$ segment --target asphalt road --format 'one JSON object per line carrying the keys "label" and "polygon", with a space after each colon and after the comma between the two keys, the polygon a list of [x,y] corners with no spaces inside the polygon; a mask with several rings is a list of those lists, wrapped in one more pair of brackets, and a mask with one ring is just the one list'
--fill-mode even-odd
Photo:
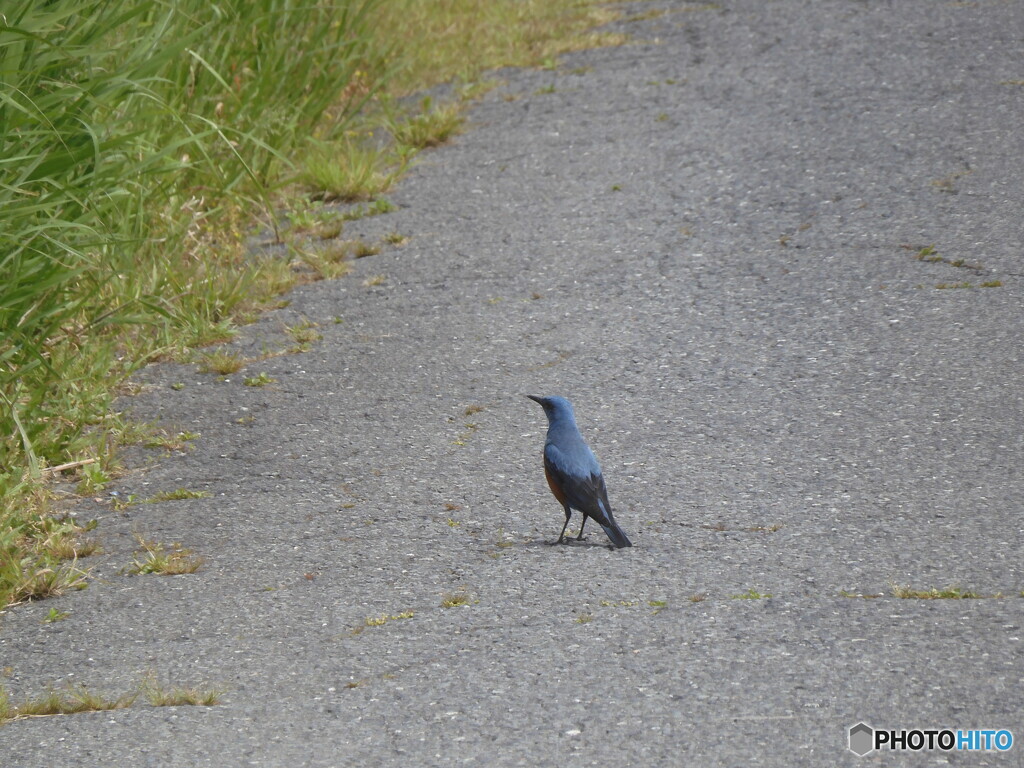
{"label": "asphalt road", "polygon": [[[217,707],[151,707],[14,721],[0,728],[0,765],[28,768],[75,766],[689,766],[1024,765],[1024,521],[1022,367],[1024,7],[1017,1],[724,0],[713,5],[643,2],[634,11],[668,8],[666,16],[622,24],[636,44],[566,56],[556,71],[500,72],[506,82],[471,110],[472,130],[423,159],[390,197],[400,210],[350,225],[348,233],[409,235],[409,243],[357,262],[353,276],[296,290],[291,306],[246,329],[235,347],[247,355],[285,344],[283,327],[308,319],[323,336],[309,352],[266,359],[223,381],[187,366],[154,365],[141,376],[148,389],[124,404],[138,417],[202,434],[187,452],[135,451],[115,492],[143,497],[180,487],[210,492],[207,498],[94,510],[107,554],[91,559],[97,578],[85,592],[9,610],[0,620],[0,680],[16,701],[70,683],[117,695],[150,673],[168,685],[216,685],[225,691]],[[635,547],[613,552],[596,526],[583,545],[551,547],[563,520],[540,468],[545,416],[524,394],[567,395],[603,466],[616,516]],[[885,753],[859,759],[846,749],[846,728],[861,720],[880,728],[1010,729],[1017,741],[1009,752]],[[204,555],[206,567],[187,577],[126,576],[135,531]],[[897,599],[891,587],[972,589],[987,599]],[[277,382],[259,389],[241,381],[263,371]],[[52,606],[70,615],[61,622],[40,623]],[[442,607],[449,595],[466,595],[467,605]]]}

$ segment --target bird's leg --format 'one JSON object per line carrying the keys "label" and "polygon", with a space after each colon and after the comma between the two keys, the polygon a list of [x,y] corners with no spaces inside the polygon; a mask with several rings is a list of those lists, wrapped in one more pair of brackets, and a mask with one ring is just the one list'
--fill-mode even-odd
{"label": "bird's leg", "polygon": [[583,539],[583,530],[586,522],[588,518],[588,516],[584,514],[582,520],[581,527],[579,531],[578,536],[576,537],[578,541]]}
{"label": "bird's leg", "polygon": [[570,508],[566,504],[565,509],[566,520],[557,542],[559,544],[563,543],[563,538],[571,517],[571,512]]}

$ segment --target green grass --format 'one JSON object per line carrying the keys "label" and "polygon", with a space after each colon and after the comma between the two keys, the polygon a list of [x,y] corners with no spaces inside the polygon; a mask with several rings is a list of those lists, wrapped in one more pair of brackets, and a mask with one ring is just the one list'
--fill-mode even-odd
{"label": "green grass", "polygon": [[178,543],[167,545],[147,539],[140,535],[135,535],[139,546],[131,563],[124,568],[124,572],[133,575],[149,574],[170,575],[194,574],[204,563],[203,558],[194,556],[190,550],[185,549]]}
{"label": "green grass", "polygon": [[459,607],[469,605],[472,601],[472,597],[467,590],[460,590],[450,593],[446,593],[442,596],[441,605],[444,608]]}
{"label": "green grass", "polygon": [[593,29],[619,17],[620,13],[603,3],[574,0],[394,0],[376,5],[372,16],[374,24],[404,55],[396,60],[391,87],[398,94],[412,93],[455,77],[466,83],[475,83],[486,70],[502,66],[543,66],[565,52],[625,42],[625,36]]}
{"label": "green grass", "polygon": [[171,491],[160,491],[147,499],[142,503],[158,503],[168,501],[206,498],[212,495],[206,491],[194,491],[184,488],[179,488]]}
{"label": "green grass", "polygon": [[237,353],[225,350],[216,350],[201,355],[198,361],[199,371],[205,373],[214,373],[220,375],[229,375],[240,370],[250,361]]}
{"label": "green grass", "polygon": [[730,595],[730,599],[748,599],[752,600],[763,599],[767,599],[772,597],[772,595],[768,593],[762,593],[752,587],[747,590],[746,592]]}
{"label": "green grass", "polygon": [[28,699],[17,705],[12,705],[5,690],[0,686],[0,725],[12,720],[29,717],[38,717],[127,708],[133,704],[138,694],[131,693],[112,699],[90,691],[84,686],[79,685],[58,691],[52,689],[39,697]]}
{"label": "green grass", "polygon": [[46,616],[41,621],[41,623],[54,623],[65,620],[70,616],[70,612],[61,611],[56,608],[51,607]]}
{"label": "green grass", "polygon": [[223,694],[222,690],[218,688],[204,688],[172,686],[163,684],[154,673],[149,673],[142,681],[140,691],[150,705],[155,707],[178,706],[212,706],[218,704]]}
{"label": "green grass", "polygon": [[144,677],[137,689],[113,698],[93,692],[83,685],[68,686],[59,690],[51,688],[44,694],[36,697],[28,698],[17,704],[13,703],[6,689],[0,685],[0,726],[14,720],[25,718],[75,714],[86,712],[122,709],[133,706],[141,695],[152,706],[182,706],[187,705],[210,706],[218,704],[223,693],[222,689],[168,686],[159,682],[155,674],[151,673]]}
{"label": "green grass", "polygon": [[455,103],[447,104],[434,107],[430,97],[426,97],[421,101],[421,113],[392,124],[390,130],[396,143],[417,150],[433,147],[444,143],[459,132],[464,121],[461,104]]}
{"label": "green grass", "polygon": [[277,381],[264,372],[262,372],[254,377],[248,377],[243,380],[243,385],[250,387],[263,387],[275,382]]}
{"label": "green grass", "polygon": [[978,599],[984,596],[971,590],[963,590],[955,586],[951,586],[944,589],[935,589],[921,590],[906,586],[894,584],[890,585],[892,595],[897,598],[908,599]]}
{"label": "green grass", "polygon": [[[553,65],[559,53],[625,40],[593,28],[618,14],[599,2],[568,0],[345,0],[302,5],[286,0],[248,0],[112,3],[101,0],[6,0],[0,22],[0,357],[0,605],[80,586],[81,573],[48,554],[59,537],[44,520],[52,514],[44,468],[99,456],[101,469],[76,469],[72,477],[92,494],[109,482],[110,456],[133,438],[111,414],[119,383],[152,360],[192,360],[190,349],[230,339],[234,326],[281,304],[280,295],[300,282],[345,274],[347,265],[337,252],[293,242],[293,258],[247,254],[247,238],[258,229],[330,241],[340,236],[345,221],[394,209],[379,196],[396,182],[420,149],[446,140],[461,128],[462,106],[427,102],[397,109],[401,96],[454,78],[456,98],[472,98],[494,84],[478,82],[484,70],[505,65]],[[340,215],[316,207],[316,200],[366,200]],[[213,370],[234,362],[203,360]],[[281,210],[290,210],[288,229],[279,220]]]}
{"label": "green grass", "polygon": [[364,141],[357,138],[346,138],[335,143],[321,142],[312,142],[303,162],[301,181],[315,200],[351,202],[371,199],[387,191],[404,171],[407,164],[400,158],[396,157],[389,147],[378,147],[369,142],[373,136],[367,136]]}

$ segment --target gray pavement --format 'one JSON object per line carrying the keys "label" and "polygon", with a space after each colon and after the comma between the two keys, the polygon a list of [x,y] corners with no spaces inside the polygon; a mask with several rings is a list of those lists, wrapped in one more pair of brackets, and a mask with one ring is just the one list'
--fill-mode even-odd
{"label": "gray pavement", "polygon": [[[846,728],[861,720],[882,728],[1008,728],[1024,742],[1022,299],[1024,8],[1019,2],[724,0],[713,5],[643,2],[633,9],[668,8],[666,16],[622,24],[636,44],[565,56],[558,71],[500,72],[506,82],[471,110],[472,130],[423,159],[390,197],[401,210],[350,225],[348,233],[410,235],[409,243],[357,262],[353,276],[296,290],[291,306],[246,329],[236,347],[247,354],[285,343],[282,328],[308,318],[324,336],[309,352],[256,362],[243,375],[265,371],[278,382],[260,389],[168,364],[145,370],[146,392],[124,404],[138,417],[201,433],[192,450],[165,457],[139,448],[115,491],[143,496],[180,487],[211,492],[209,498],[95,511],[107,553],[93,560],[98,578],[87,591],[10,610],[0,620],[0,667],[14,700],[69,682],[119,694],[150,672],[168,684],[223,686],[218,707],[153,707],[16,721],[0,728],[0,765],[33,768],[72,766],[687,766],[1024,765],[1023,752],[883,753],[860,759],[846,750]],[[566,394],[602,463],[617,518],[636,546],[614,552],[596,527],[580,546],[551,547],[563,520],[540,468],[545,416],[525,394]],[[197,575],[126,577],[134,531],[187,546],[208,559]],[[892,583],[922,589],[956,586],[1003,599],[923,600],[888,597]],[[39,623],[53,605],[71,614],[64,622]],[[462,591],[470,604],[444,609],[443,597]],[[735,599],[752,589],[771,598]]]}

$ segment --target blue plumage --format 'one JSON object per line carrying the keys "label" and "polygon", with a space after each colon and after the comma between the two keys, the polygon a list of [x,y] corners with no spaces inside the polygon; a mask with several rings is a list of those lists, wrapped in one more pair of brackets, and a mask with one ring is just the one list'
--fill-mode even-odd
{"label": "blue plumage", "polygon": [[604,530],[614,545],[619,548],[633,545],[614,519],[601,469],[596,457],[584,440],[577,427],[571,403],[563,397],[543,397],[527,395],[543,407],[549,423],[544,451],[544,464],[546,477],[553,494],[563,506],[567,519],[557,542],[562,544],[573,508],[584,516],[577,540],[581,539],[587,518],[593,518]]}

